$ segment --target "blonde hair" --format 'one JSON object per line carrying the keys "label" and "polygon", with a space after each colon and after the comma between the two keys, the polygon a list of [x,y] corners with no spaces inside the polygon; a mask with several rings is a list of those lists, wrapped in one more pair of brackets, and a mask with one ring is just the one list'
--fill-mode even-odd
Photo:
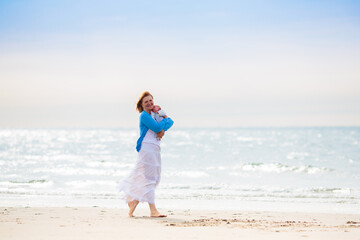
{"label": "blonde hair", "polygon": [[153,99],[153,96],[149,93],[151,92],[145,91],[140,95],[140,96],[137,103],[136,108],[136,110],[140,113],[144,110],[142,106],[142,102],[143,98],[148,97],[146,96],[151,96]]}

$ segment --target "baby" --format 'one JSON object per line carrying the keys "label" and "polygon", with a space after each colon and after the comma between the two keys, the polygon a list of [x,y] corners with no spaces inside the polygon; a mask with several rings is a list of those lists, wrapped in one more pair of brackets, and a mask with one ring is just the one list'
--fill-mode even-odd
{"label": "baby", "polygon": [[167,113],[163,110],[161,108],[159,105],[154,105],[152,110],[151,115],[157,122],[160,122],[166,114]]}
{"label": "baby", "polygon": [[[162,119],[163,121],[163,119],[166,114],[167,113],[163,110],[161,108],[159,105],[154,105],[152,110],[151,112],[151,116],[154,118],[156,122],[160,122]],[[162,139],[159,137],[156,138],[160,141]]]}

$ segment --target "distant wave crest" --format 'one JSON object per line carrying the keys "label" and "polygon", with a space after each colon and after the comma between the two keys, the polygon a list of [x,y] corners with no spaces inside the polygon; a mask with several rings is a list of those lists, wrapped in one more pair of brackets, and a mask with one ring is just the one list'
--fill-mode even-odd
{"label": "distant wave crest", "polygon": [[236,175],[240,173],[238,172],[254,172],[275,173],[292,172],[296,173],[317,174],[329,172],[333,172],[334,170],[330,168],[322,167],[318,167],[310,165],[305,165],[295,166],[287,165],[279,163],[244,163],[246,164],[236,165],[232,167],[231,168],[222,166],[216,167],[210,167],[206,169],[211,170],[233,170],[229,173],[232,175]]}

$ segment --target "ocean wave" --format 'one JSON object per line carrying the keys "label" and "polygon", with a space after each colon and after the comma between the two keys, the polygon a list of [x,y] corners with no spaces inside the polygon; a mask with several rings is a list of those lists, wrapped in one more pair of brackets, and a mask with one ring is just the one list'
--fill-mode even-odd
{"label": "ocean wave", "polygon": [[173,184],[165,184],[161,186],[161,189],[170,190],[184,190],[183,193],[188,192],[188,193],[195,192],[203,192],[207,194],[219,194],[239,196],[273,196],[294,197],[298,198],[300,197],[309,198],[313,197],[318,198],[347,197],[360,199],[360,189],[356,188],[350,188],[346,187],[342,188],[327,188],[315,187],[311,188],[303,187],[278,187],[269,185],[259,186],[246,186],[231,184]]}
{"label": "ocean wave", "polygon": [[0,182],[0,187],[5,187],[9,189],[13,189],[26,187],[37,188],[46,188],[50,187],[54,185],[54,183],[55,182],[42,179],[38,179],[40,180],[19,181],[4,181]]}
{"label": "ocean wave", "polygon": [[104,161],[91,161],[89,162],[85,162],[86,166],[96,168],[100,167],[113,168],[123,168],[127,169],[132,168],[134,164],[132,162],[131,164],[129,163],[114,162]]}
{"label": "ocean wave", "polygon": [[[307,203],[321,203],[352,204],[355,206],[360,204],[360,189],[350,188],[313,188],[293,187],[255,186],[241,186],[234,184],[173,184],[161,184],[157,190],[157,199],[180,200],[232,200],[270,202],[279,202],[296,203],[300,202]],[[116,192],[116,182],[109,180],[85,180],[81,181],[70,181],[65,183],[66,188],[54,186],[47,188],[29,188],[18,183],[11,183],[19,185],[17,188],[10,188],[6,185],[0,183],[0,197],[19,198],[23,199],[27,196],[37,197],[48,196],[54,197],[61,196],[70,197],[74,199],[89,199],[90,203],[92,199],[121,199],[122,195]],[[44,184],[48,181],[39,181],[38,184]],[[26,184],[32,181],[24,182]]]}
{"label": "ocean wave", "polygon": [[70,181],[65,183],[65,185],[75,188],[86,188],[90,186],[111,186],[115,188],[116,186],[116,182],[112,181],[96,180],[83,180],[81,181]]}
{"label": "ocean wave", "polygon": [[228,170],[232,170],[229,174],[233,176],[241,175],[241,172],[256,172],[273,173],[277,173],[292,172],[296,173],[317,174],[331,172],[335,171],[334,169],[323,167],[318,167],[310,165],[305,165],[295,166],[287,165],[279,163],[245,163],[245,164],[230,166],[231,167],[224,166],[208,167],[207,170],[221,170],[219,171]]}
{"label": "ocean wave", "polygon": [[[335,171],[333,169],[322,167],[317,167],[310,165],[293,166],[281,164],[282,163],[271,163],[267,164],[261,163],[252,163],[250,164],[246,164],[238,166],[236,166],[232,169],[237,170],[239,170],[247,172],[256,172],[275,173],[279,173],[290,172],[299,173],[316,174]],[[236,172],[232,172],[235,173],[236,175]]]}
{"label": "ocean wave", "polygon": [[342,194],[346,195],[353,194],[359,194],[360,196],[360,190],[353,189],[349,188],[313,188],[308,191],[310,191],[316,193],[327,193]]}
{"label": "ocean wave", "polygon": [[240,142],[255,142],[259,144],[263,144],[262,143],[264,139],[260,138],[248,137],[237,137],[236,140]]}
{"label": "ocean wave", "polygon": [[360,189],[340,188],[285,188],[269,186],[261,186],[263,187],[255,186],[254,187],[248,186],[242,186],[221,184],[213,186],[209,185],[194,184],[174,185],[169,184],[159,188],[158,196],[163,199],[177,199],[212,200],[243,200],[269,202],[302,202],[311,203],[320,202],[325,203],[360,204]]}
{"label": "ocean wave", "polygon": [[35,169],[34,168],[33,173],[35,173],[54,174],[62,176],[77,176],[81,175],[98,176],[119,176],[119,173],[121,177],[123,175],[127,172],[125,171],[120,171],[112,169],[108,169],[90,168],[70,167],[53,167],[51,168],[41,168]]}
{"label": "ocean wave", "polygon": [[178,177],[195,178],[199,178],[208,177],[209,175],[208,173],[201,171],[170,171],[163,174],[165,175],[163,176],[168,177]]}

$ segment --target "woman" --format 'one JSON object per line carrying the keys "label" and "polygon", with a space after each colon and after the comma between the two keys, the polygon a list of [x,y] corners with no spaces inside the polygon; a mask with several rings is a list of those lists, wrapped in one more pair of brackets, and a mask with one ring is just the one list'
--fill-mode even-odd
{"label": "woman", "polygon": [[151,116],[151,111],[154,105],[153,96],[148,92],[143,92],[140,97],[137,103],[137,109],[140,114],[140,137],[137,142],[136,150],[138,151],[138,158],[136,164],[129,177],[124,180],[119,186],[119,190],[125,192],[125,199],[129,207],[129,215],[131,218],[139,202],[148,202],[150,209],[150,217],[167,217],[164,215],[160,214],[155,205],[155,187],[160,183],[161,166],[160,141],[164,134],[174,123],[172,119],[165,116],[158,124]]}

